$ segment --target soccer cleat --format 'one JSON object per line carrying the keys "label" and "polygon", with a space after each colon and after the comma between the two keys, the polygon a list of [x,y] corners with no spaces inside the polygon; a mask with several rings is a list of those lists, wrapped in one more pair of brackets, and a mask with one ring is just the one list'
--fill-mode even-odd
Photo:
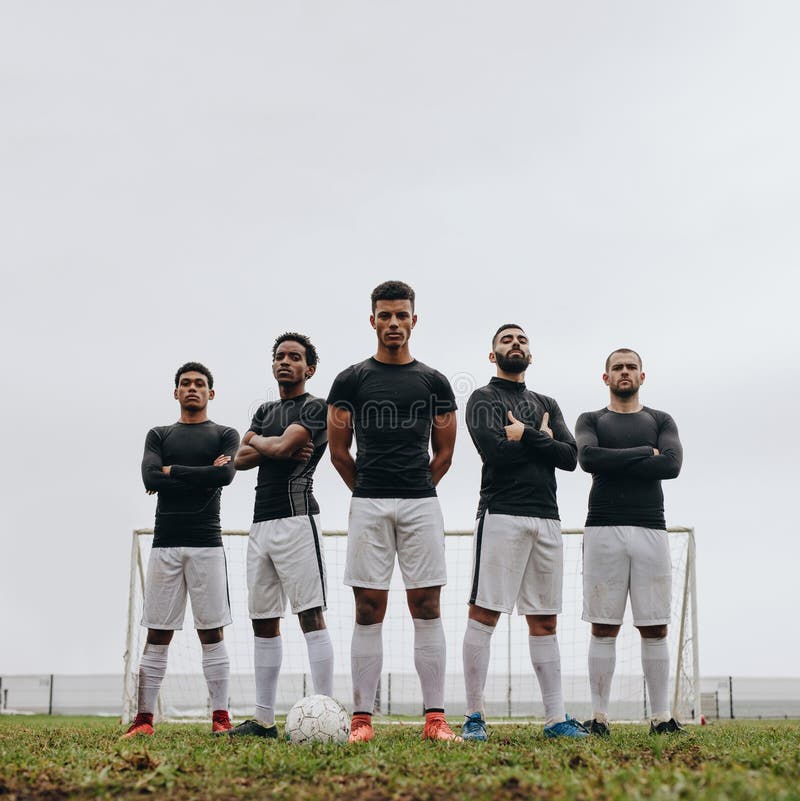
{"label": "soccer cleat", "polygon": [[659,735],[663,734],[686,733],[685,727],[673,717],[671,719],[667,721],[661,721],[657,723],[655,721],[651,721],[650,728],[650,734],[655,734]]}
{"label": "soccer cleat", "polygon": [[462,726],[461,735],[463,740],[487,741],[487,736],[486,723],[479,711],[466,716],[466,720]]}
{"label": "soccer cleat", "polygon": [[150,736],[154,735],[154,728],[152,724],[153,717],[153,713],[138,713],[126,732],[120,737],[123,739],[130,739],[139,736]]}
{"label": "soccer cleat", "polygon": [[348,743],[368,742],[374,738],[374,730],[371,715],[363,713],[357,713],[352,716],[351,722],[350,733],[348,739]]}
{"label": "soccer cleat", "polygon": [[543,731],[543,735],[548,738],[559,738],[563,737],[572,738],[585,738],[589,736],[589,733],[583,724],[566,714],[565,720],[544,727]]}
{"label": "soccer cleat", "polygon": [[427,740],[442,740],[447,741],[462,742],[462,737],[454,734],[447,723],[445,716],[442,712],[427,712],[425,723],[423,730],[422,739]]}
{"label": "soccer cleat", "polygon": [[278,739],[278,731],[276,725],[266,727],[255,720],[247,720],[234,727],[224,730],[213,732],[217,735],[226,735],[230,737],[249,736],[273,739]]}
{"label": "soccer cleat", "polygon": [[230,720],[228,710],[215,710],[212,714],[212,734],[221,734],[230,731],[233,727]]}
{"label": "soccer cleat", "polygon": [[610,729],[607,723],[594,719],[583,722],[584,728],[588,731],[590,735],[599,736],[610,736]]}

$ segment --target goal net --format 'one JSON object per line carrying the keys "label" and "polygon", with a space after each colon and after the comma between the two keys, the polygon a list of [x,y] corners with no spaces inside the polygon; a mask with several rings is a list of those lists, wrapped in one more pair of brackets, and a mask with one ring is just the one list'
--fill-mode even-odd
{"label": "goal net", "polygon": [[[701,719],[697,616],[694,530],[686,527],[669,528],[673,575],[673,605],[669,637],[673,714],[683,722]],[[541,718],[544,714],[538,684],[530,663],[526,618],[515,615],[502,615],[493,637],[490,670],[486,688],[486,714],[492,719]],[[582,529],[564,529],[564,600],[558,626],[565,700],[568,713],[582,720],[592,713],[587,666],[590,625],[582,621]],[[383,632],[384,664],[374,710],[381,715],[421,715],[421,693],[413,662],[413,625],[408,612],[399,570],[395,570]],[[247,531],[224,531],[223,538],[228,568],[233,623],[224,632],[231,663],[230,709],[236,717],[252,716],[255,700],[253,673],[253,633],[247,610],[246,565]],[[461,652],[471,580],[473,532],[452,531],[445,538],[449,582],[442,590],[441,608],[447,643],[446,706],[449,715],[462,715],[465,701]],[[176,632],[169,649],[168,671],[159,696],[157,719],[176,719],[210,716],[208,694],[201,668],[201,650],[189,608],[183,630]],[[342,583],[346,548],[345,532],[325,532],[324,542],[328,576],[328,607],[326,619],[333,643],[335,658],[334,695],[350,708],[351,694],[349,647],[354,620],[353,591]],[[145,572],[153,537],[151,528],[133,531],[122,718],[127,723],[136,713],[138,665],[147,634],[141,622]],[[617,658],[609,715],[614,720],[643,720],[650,714],[641,664],[639,634],[633,627],[629,608],[617,642]],[[276,710],[285,713],[298,698],[313,693],[305,643],[297,618],[288,611],[281,623],[283,655]]]}

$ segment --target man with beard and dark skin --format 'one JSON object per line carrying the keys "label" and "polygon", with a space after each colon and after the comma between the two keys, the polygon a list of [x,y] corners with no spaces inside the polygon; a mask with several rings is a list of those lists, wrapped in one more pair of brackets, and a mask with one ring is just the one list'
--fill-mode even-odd
{"label": "man with beard and dark skin", "polygon": [[641,658],[652,714],[650,732],[658,735],[684,731],[671,714],[668,695],[669,669],[667,626],[670,621],[672,571],[661,481],[678,477],[682,463],[682,448],[675,422],[669,414],[641,405],[638,392],[645,379],[640,354],[629,348],[618,348],[608,356],[602,378],[609,389],[609,405],[601,410],[582,414],[576,423],[579,463],[593,478],[583,544],[583,619],[592,624],[588,663],[594,717],[584,725],[595,735],[609,735],[608,712],[611,685],[616,661],[616,642],[629,593],[634,622],[641,635]]}
{"label": "man with beard and dark skin", "polygon": [[483,462],[480,499],[474,539],[473,577],[467,627],[463,642],[463,661],[468,713],[461,732],[464,740],[487,740],[483,693],[488,672],[492,635],[501,613],[511,613],[515,605],[519,614],[527,616],[530,658],[539,683],[545,710],[544,736],[552,738],[579,738],[589,736],[581,724],[565,713],[561,679],[561,659],[555,628],[562,605],[563,547],[556,495],[555,468],[574,472],[576,465],[576,445],[555,400],[526,388],[524,375],[532,361],[529,340],[521,326],[511,323],[502,325],[494,335],[489,360],[496,365],[496,375],[488,385],[473,392],[467,404],[467,427]]}

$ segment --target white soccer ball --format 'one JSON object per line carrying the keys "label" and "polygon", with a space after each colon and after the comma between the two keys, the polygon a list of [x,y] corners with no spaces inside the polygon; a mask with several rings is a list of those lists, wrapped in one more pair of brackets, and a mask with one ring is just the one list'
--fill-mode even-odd
{"label": "white soccer ball", "polygon": [[343,743],[347,742],[350,730],[350,718],[343,706],[331,697],[323,695],[313,695],[302,698],[294,704],[287,714],[285,728],[287,738],[293,745],[313,742],[326,742]]}

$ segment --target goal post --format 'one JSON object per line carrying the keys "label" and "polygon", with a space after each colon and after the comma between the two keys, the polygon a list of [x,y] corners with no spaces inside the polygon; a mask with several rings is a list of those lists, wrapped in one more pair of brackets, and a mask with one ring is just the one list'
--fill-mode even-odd
{"label": "goal post", "polygon": [[[669,639],[673,714],[682,721],[699,721],[701,715],[694,529],[680,526],[668,528],[673,571],[673,603]],[[492,655],[486,689],[486,713],[492,719],[538,719],[543,715],[540,691],[529,658],[527,625],[523,616],[502,614],[492,639]],[[587,669],[590,626],[582,620],[582,529],[564,529],[564,599],[558,627],[566,710],[581,720],[592,713]],[[421,693],[413,662],[413,630],[399,570],[395,570],[383,629],[384,663],[375,709],[384,715],[420,715],[422,708]],[[246,562],[248,530],[223,531],[233,623],[224,632],[231,664],[230,709],[235,716],[251,716],[255,702],[252,628],[247,609]],[[449,715],[462,715],[465,700],[461,652],[471,580],[473,531],[450,531],[444,537],[449,582],[442,590],[441,607],[447,645],[446,704]],[[183,631],[176,631],[168,651],[169,665],[159,698],[156,719],[210,717],[208,694],[202,672],[200,643],[193,629],[192,613],[188,608]],[[326,620],[334,647],[334,696],[350,707],[351,692],[349,647],[355,615],[351,589],[343,584],[347,532],[326,531],[323,538],[329,586]],[[125,723],[136,715],[138,666],[147,633],[141,622],[146,565],[152,545],[153,529],[136,529],[132,535],[128,614],[123,687],[122,718]],[[617,663],[609,712],[612,720],[641,720],[650,715],[641,665],[639,638],[628,611],[617,642]],[[280,625],[284,655],[275,710],[285,713],[299,697],[313,693],[305,642],[296,617],[288,610]]]}

